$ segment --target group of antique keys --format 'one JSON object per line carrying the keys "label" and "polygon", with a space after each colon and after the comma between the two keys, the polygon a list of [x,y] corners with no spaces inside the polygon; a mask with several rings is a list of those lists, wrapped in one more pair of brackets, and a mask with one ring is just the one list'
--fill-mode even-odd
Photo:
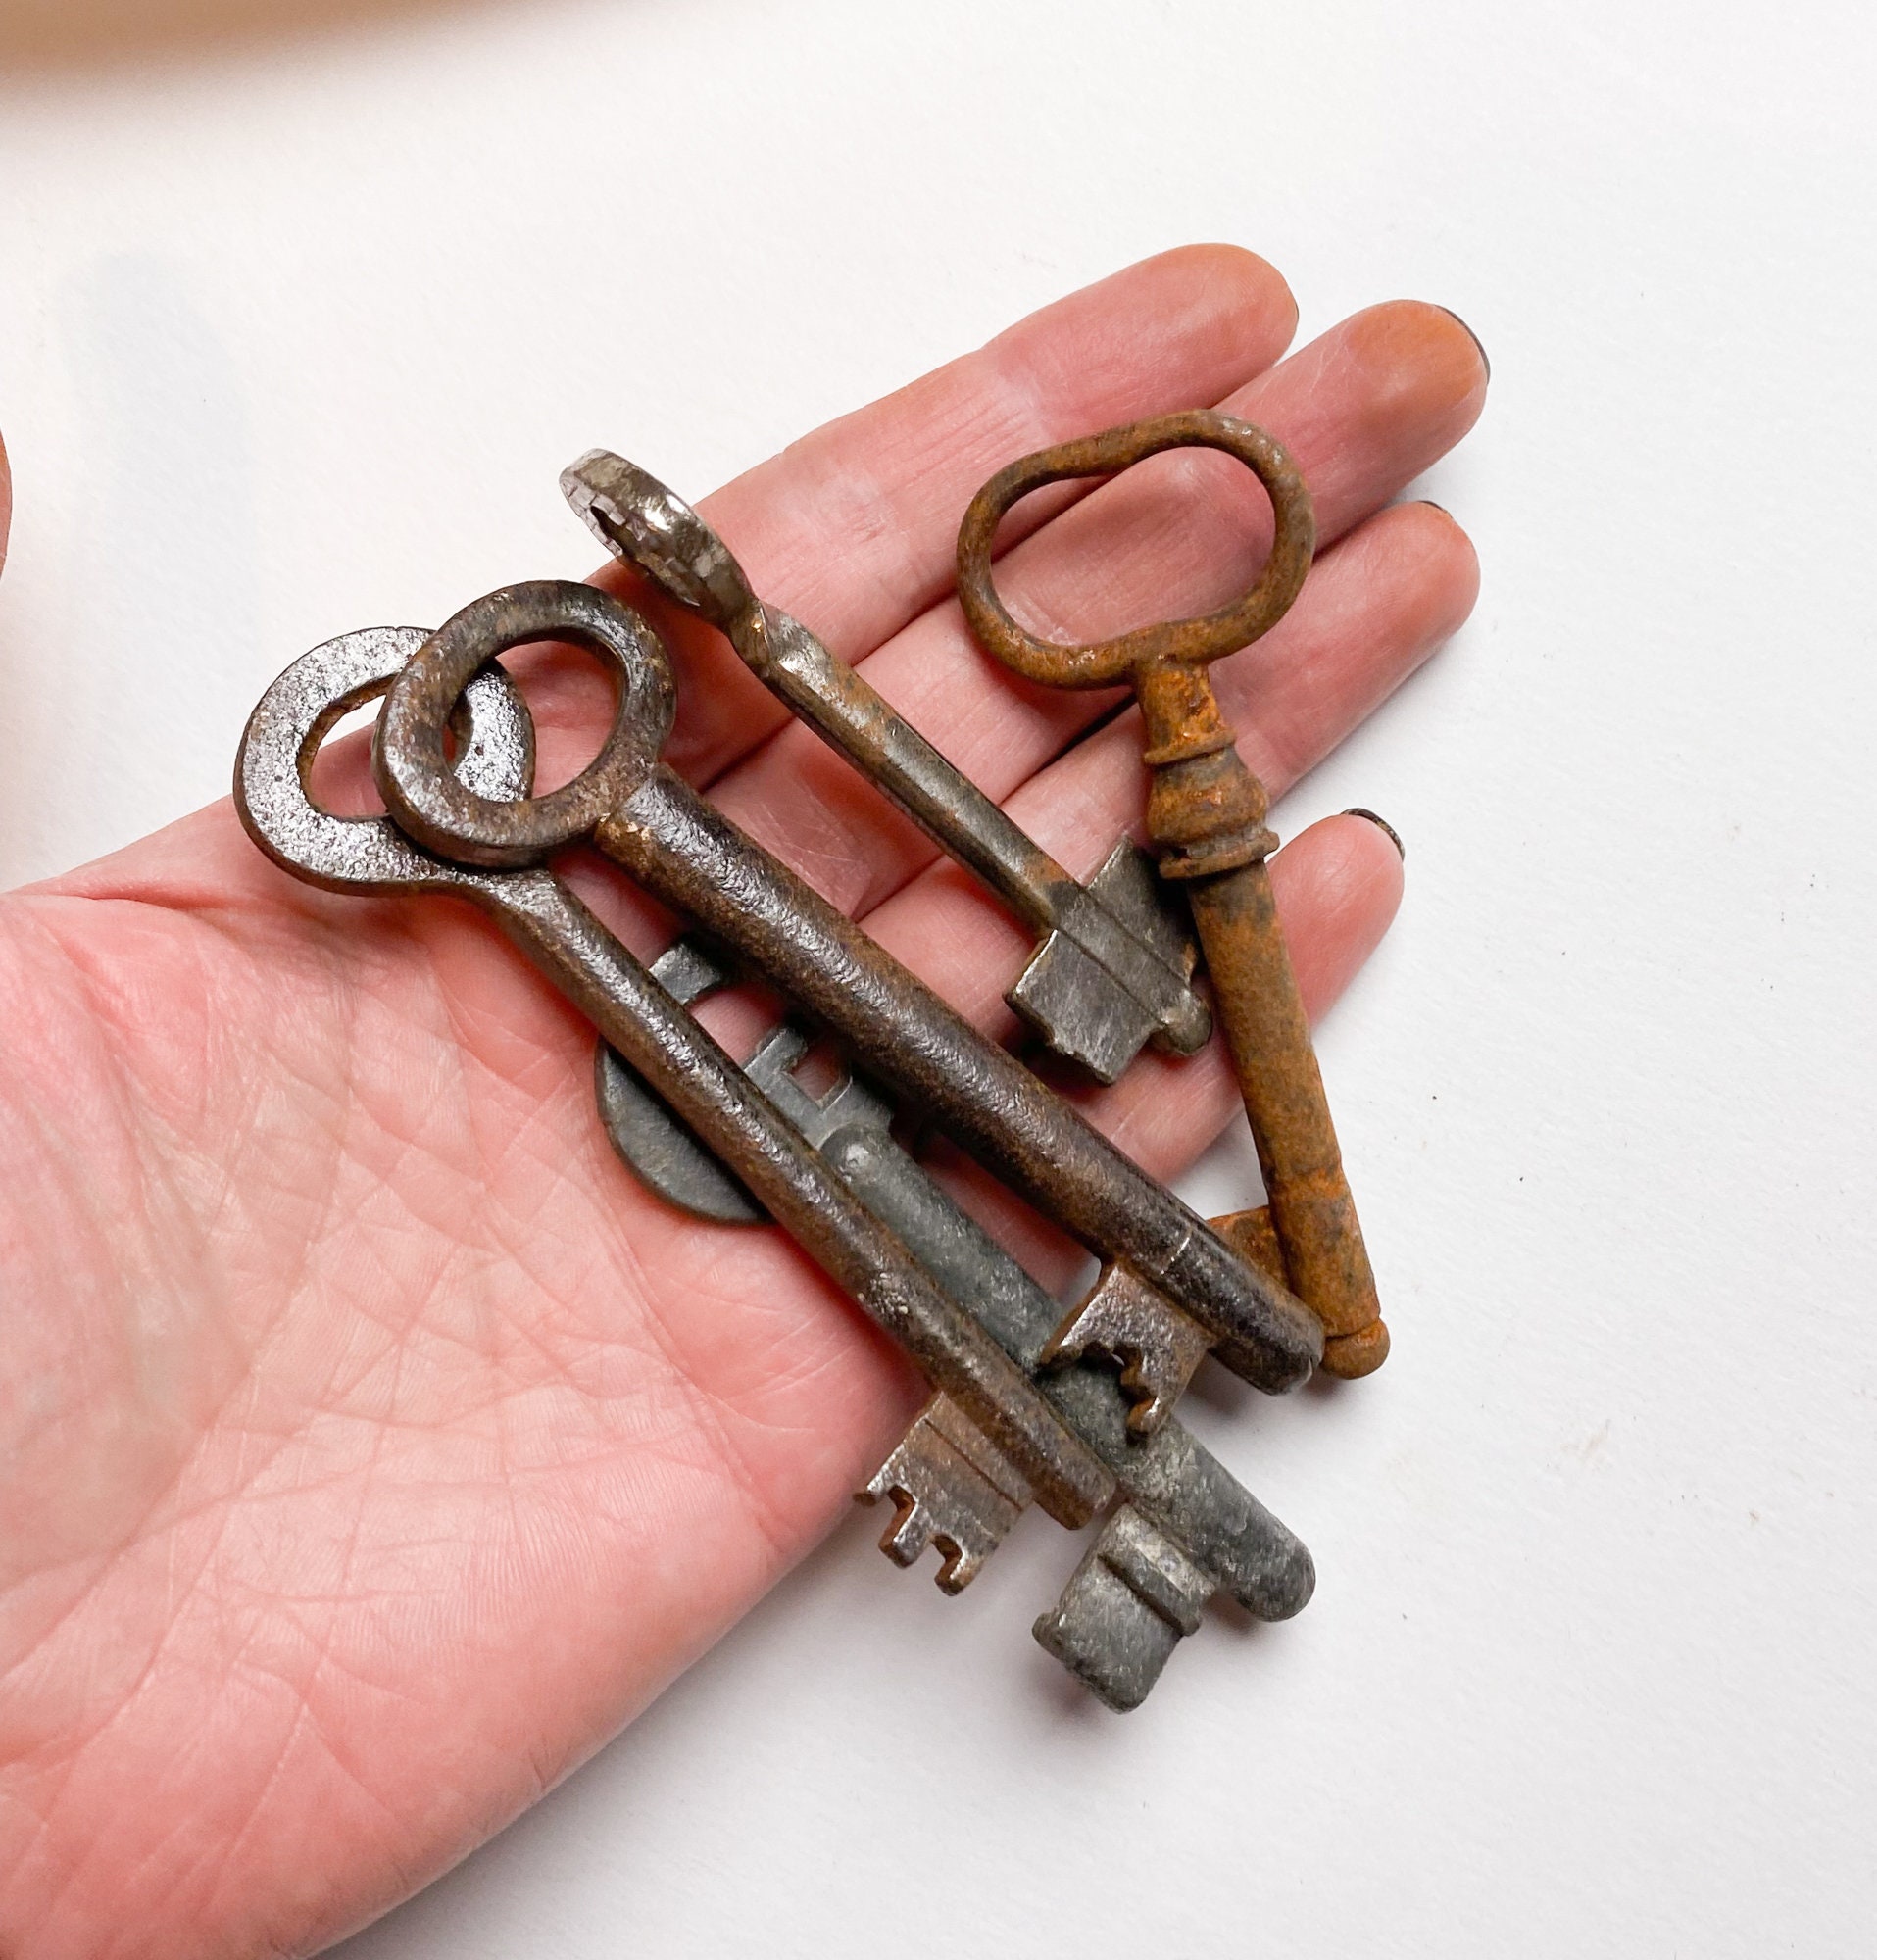
{"label": "group of antique keys", "polygon": [[[959,538],[959,590],[969,624],[992,655],[1031,680],[1073,689],[1130,683],[1142,709],[1152,859],[1124,837],[1087,886],[1074,880],[802,624],[761,602],[725,545],[691,508],[631,463],[593,451],[563,475],[563,491],[608,548],[726,637],[756,674],[1042,937],[1007,999],[1048,1047],[1111,1083],[1148,1042],[1189,1055],[1209,1040],[1212,1014],[1195,984],[1194,925],[1256,1141],[1268,1204],[1208,1223],[1130,1160],[1008,1050],[988,1039],[659,760],[676,706],[669,657],[644,616],[591,586],[558,581],[513,585],[474,602],[435,632],[372,628],[326,643],[288,667],[253,711],[236,765],[236,802],[252,837],[288,871],[330,890],[449,893],[481,906],[599,1031],[599,1111],[619,1155],[663,1199],[716,1224],[777,1223],[920,1367],[932,1395],[863,1496],[895,1505],[882,1549],[904,1566],[936,1547],[941,1589],[962,1591],[1031,1501],[1070,1529],[1106,1520],[1036,1639],[1112,1708],[1135,1707],[1217,1591],[1264,1620],[1297,1613],[1314,1587],[1310,1554],[1172,1417],[1173,1406],[1206,1353],[1265,1392],[1287,1391],[1318,1367],[1356,1377],[1381,1364],[1388,1342],[1269,885],[1265,794],[1239,758],[1205,667],[1269,630],[1301,589],[1314,547],[1309,496],[1292,461],[1264,431],[1214,412],[1164,416],[1027,457],[995,476],[969,504]],[[992,539],[1011,505],[1051,481],[1109,475],[1178,445],[1224,450],[1263,482],[1275,514],[1275,542],[1254,590],[1222,612],[1072,648],[1037,640],[1013,621],[991,583]],[[912,1108],[1098,1258],[1095,1285],[1066,1310],[926,1172],[895,1130],[898,1109]],[[501,654],[543,639],[585,644],[617,671],[618,709],[601,754],[564,788],[532,796],[533,723]],[[634,957],[546,864],[574,842],[592,844],[696,927],[647,967]],[[308,781],[321,741],[346,713],[381,695],[372,763],[388,815],[342,819],[315,805]],[[769,984],[793,1009],[739,1066],[689,1012],[713,989],[744,976]],[[834,1043],[843,1064],[833,1087],[812,1095],[794,1072],[817,1039]]]}

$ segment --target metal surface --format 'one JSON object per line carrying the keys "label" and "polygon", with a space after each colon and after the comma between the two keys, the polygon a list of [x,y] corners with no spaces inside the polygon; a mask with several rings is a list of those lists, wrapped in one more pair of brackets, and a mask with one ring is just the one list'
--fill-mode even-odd
{"label": "metal surface", "polygon": [[[1314,1573],[1308,1549],[1173,1419],[1143,1441],[1133,1430],[1128,1393],[1111,1370],[1078,1367],[1040,1373],[1040,1386],[1058,1412],[1113,1472],[1131,1509],[1117,1512],[1102,1538],[1111,1554],[1092,1579],[1086,1560],[1055,1612],[1038,1622],[1037,1637],[1112,1707],[1136,1706],[1181,1637],[1194,1629],[1199,1604],[1220,1589],[1260,1619],[1281,1619],[1301,1611],[1313,1591]],[[764,1041],[746,1067],[753,1081],[902,1240],[949,1295],[974,1315],[1016,1364],[1033,1373],[1049,1369],[1059,1307],[1046,1291],[927,1175],[891,1135],[892,1104],[864,1079],[843,1072],[820,1096],[811,1095],[791,1073],[809,1046],[804,1033],[785,1024]],[[600,1110],[617,1149],[636,1170],[637,1122],[621,1135],[617,1113],[643,1094],[626,1065],[602,1045],[597,1075]],[[726,978],[696,948],[680,940],[651,969],[683,1004],[695,1001]],[[1120,1559],[1115,1545],[1141,1542],[1146,1533],[1168,1549],[1145,1566]],[[1169,1621],[1167,1573],[1189,1575],[1178,1592],[1193,1611]],[[901,1489],[917,1476],[895,1461],[874,1483],[879,1494],[899,1476]]]}
{"label": "metal surface", "polygon": [[[414,630],[359,633],[323,646],[291,666],[263,697],[245,731],[236,769],[235,801],[251,837],[285,869],[328,889],[381,893],[446,892],[477,904],[633,1066],[836,1283],[902,1345],[985,1442],[984,1459],[999,1462],[1006,1496],[1017,1508],[1031,1496],[1063,1524],[1079,1526],[1109,1502],[1114,1479],[984,1330],[938,1287],[907,1250],[697,1024],[557,878],[542,868],[475,868],[445,860],[413,844],[390,817],[339,819],[313,805],[307,782],[320,740],[341,715],[383,692],[422,646],[463,647],[462,616],[432,642]],[[486,808],[544,807],[561,822],[573,797],[519,806],[532,772],[532,737],[524,704],[499,670],[470,656],[464,666],[458,730],[455,793],[472,824]],[[495,596],[472,614],[527,638],[546,628],[563,633],[592,617],[563,594],[522,587]],[[661,661],[645,691],[628,681],[629,713],[658,724]],[[592,631],[658,644],[631,616],[602,619]],[[485,848],[513,857],[499,837]]]}
{"label": "metal surface", "polygon": [[936,1583],[946,1593],[957,1594],[974,1576],[1027,1504],[1029,1493],[1020,1475],[942,1393],[932,1396],[898,1446],[861,1494],[864,1500],[892,1499],[896,1513],[881,1541],[881,1549],[901,1567],[911,1567],[928,1547],[937,1549],[941,1561]]}
{"label": "metal surface", "polygon": [[[1386,1359],[1388,1336],[1272,894],[1266,860],[1278,841],[1266,825],[1267,796],[1239,756],[1210,685],[1206,664],[1256,640],[1284,614],[1308,573],[1315,535],[1309,494],[1293,461],[1271,437],[1250,424],[1213,412],[1191,412],[1144,421],[1034,454],[998,472],[971,500],[959,538],[959,592],[967,618],[986,650],[1034,683],[1074,688],[1132,684],[1144,721],[1144,759],[1152,772],[1147,823],[1162,875],[1185,885],[1260,1158],[1287,1282],[1320,1318],[1325,1337],[1322,1366],[1346,1378],[1368,1374]],[[1099,643],[1069,646],[1044,642],[1019,627],[997,595],[991,574],[992,545],[1000,519],[1019,499],[1054,481],[1115,473],[1157,452],[1201,445],[1231,454],[1256,473],[1271,497],[1275,538],[1260,579],[1241,600],[1205,617],[1161,622]]]}
{"label": "metal surface", "polygon": [[[680,1124],[642,1079],[602,1043],[596,1052],[596,1089],[608,1134],[620,1156],[646,1186],[672,1205],[716,1224],[763,1223],[767,1214],[736,1177]],[[687,1005],[723,983],[724,975],[692,941],[682,938],[651,963],[650,972],[681,1005]]]}
{"label": "metal surface", "polygon": [[[859,1064],[911,1099],[963,1147],[1105,1261],[1120,1263],[1207,1331],[1220,1359],[1258,1387],[1278,1392],[1307,1377],[1322,1348],[1313,1316],[1276,1281],[1240,1258],[1188,1207],[1160,1186],[1001,1048],[987,1040],[799,878],[757,846],[662,763],[594,827],[591,839],[655,896],[692,919],[841,1041]],[[551,584],[513,588],[477,602],[419,651],[394,681],[373,749],[379,786],[394,816],[435,849],[450,852],[459,826],[480,856],[517,862],[538,859],[574,834],[569,825],[588,782],[629,783],[670,722],[669,681],[662,657],[651,673],[632,671],[645,622],[587,587]],[[519,641],[564,636],[575,630],[624,670],[620,717],[596,761],[556,798],[486,799],[463,787],[443,793],[443,730],[463,690],[484,662]],[[735,1151],[723,1151],[648,1073],[655,1089],[767,1205]],[[1185,1382],[1146,1379],[1147,1399],[1163,1410]],[[627,614],[633,623],[595,624],[607,607]]]}
{"label": "metal surface", "polygon": [[670,597],[723,632],[748,666],[802,718],[1045,938],[1006,999],[1054,1048],[1111,1083],[1149,1038],[1180,1054],[1197,1052],[1210,1036],[1210,1013],[1191,984],[1195,956],[1181,907],[1170,906],[1140,848],[1124,838],[1085,889],[804,625],[760,602],[727,547],[692,509],[650,474],[610,452],[595,450],[580,458],[560,479],[569,502],[608,548],[645,572]]}
{"label": "metal surface", "polygon": [[1039,1618],[1033,1630],[1036,1641],[1111,1708],[1124,1712],[1140,1705],[1180,1640],[1197,1630],[1204,1606],[1215,1590],[1214,1581],[1175,1544],[1131,1506],[1123,1505],[1115,1511],[1077,1568],[1055,1609]]}

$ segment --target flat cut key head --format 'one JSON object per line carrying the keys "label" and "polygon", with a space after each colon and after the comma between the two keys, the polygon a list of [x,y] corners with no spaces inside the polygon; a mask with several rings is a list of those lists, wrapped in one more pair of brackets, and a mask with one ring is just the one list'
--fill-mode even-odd
{"label": "flat cut key head", "polygon": [[641,568],[671,597],[720,630],[763,609],[740,565],[717,534],[689,505],[649,472],[611,451],[596,449],[584,454],[561,475],[560,485],[570,506],[606,547]]}

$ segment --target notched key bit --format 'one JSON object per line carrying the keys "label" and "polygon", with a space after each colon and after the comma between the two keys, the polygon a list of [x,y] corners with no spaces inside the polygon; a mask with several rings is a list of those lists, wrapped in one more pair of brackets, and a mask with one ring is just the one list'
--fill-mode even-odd
{"label": "notched key bit", "polygon": [[[1143,983],[1127,949],[1116,949],[1116,927],[1138,941],[1168,975],[1182,975],[1190,988],[1197,953],[1180,914],[1170,906],[1149,856],[1130,839],[1122,838],[1084,889],[1085,904],[1066,894],[1054,906],[1058,919],[1006,996],[1007,1003],[1058,1053],[1081,1062],[1100,1082],[1112,1084],[1160,1026],[1137,998]],[[1183,1014],[1180,1022],[1159,1044],[1176,1053],[1193,1054],[1210,1033],[1210,1020]],[[1102,948],[1114,966],[1125,965],[1133,984],[1116,985],[1113,973],[1094,948]]]}
{"label": "notched key bit", "polygon": [[1021,1475],[941,1393],[933,1396],[886,1462],[857,1498],[864,1503],[891,1497],[896,1513],[880,1542],[880,1549],[900,1567],[912,1567],[928,1547],[937,1547],[942,1561],[935,1583],[949,1595],[957,1595],[974,1577],[1033,1496]]}
{"label": "notched key bit", "polygon": [[1196,1053],[1210,1037],[1210,1014],[1192,985],[1196,955],[1182,906],[1161,886],[1144,852],[1124,838],[1085,888],[803,624],[760,602],[729,550],[696,512],[651,474],[611,452],[595,449],[562,473],[562,492],[603,544],[651,577],[669,597],[722,631],[750,669],[824,740],[895,802],[949,855],[975,874],[1044,940],[1006,999],[1051,1047],[1110,1084],[1150,1039],[1179,1054]]}
{"label": "notched key bit", "polygon": [[1148,1437],[1161,1427],[1211,1345],[1207,1331],[1122,1263],[1113,1263],[1103,1270],[1093,1291],[1068,1315],[1053,1336],[1041,1358],[1047,1367],[1074,1361],[1091,1349],[1108,1353],[1122,1363],[1121,1385],[1132,1398],[1127,1424],[1134,1435]]}

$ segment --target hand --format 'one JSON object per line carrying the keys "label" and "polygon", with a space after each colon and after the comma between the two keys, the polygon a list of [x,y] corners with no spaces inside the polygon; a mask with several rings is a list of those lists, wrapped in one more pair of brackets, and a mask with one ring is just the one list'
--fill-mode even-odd
{"label": "hand", "polygon": [[[464,1855],[603,1743],[827,1531],[916,1406],[911,1371],[778,1232],[701,1227],[646,1197],[613,1155],[593,1113],[590,1033],[477,914],[437,899],[366,901],[310,891],[261,858],[224,802],[85,870],[0,900],[0,1267],[8,1282],[0,1492],[0,1952],[50,1960],[307,1951],[362,1924]],[[1132,714],[1099,726],[1119,697],[1024,689],[974,648],[950,594],[955,530],[967,498],[998,466],[1039,446],[1171,408],[1216,403],[1271,428],[1297,455],[1316,498],[1320,560],[1295,610],[1268,639],[1212,670],[1249,763],[1278,794],[1369,713],[1468,613],[1477,581],[1468,541],[1435,507],[1387,501],[1462,435],[1482,406],[1486,370],[1471,336],[1440,309],[1405,303],[1370,309],[1282,362],[1296,311],[1278,275],[1249,253],[1201,247],[1151,260],[1026,319],[984,349],[807,438],[704,504],[766,598],[809,622],[1078,875],[1142,812]],[[758,686],[722,641],[668,617],[682,705],[667,758],[988,1032],[1013,1032],[1001,997],[1027,950],[1020,928]],[[1037,630],[1071,639],[1215,606],[1242,588],[1269,523],[1258,487],[1225,461],[1185,452],[1071,502],[1025,504],[1032,532],[1001,562],[999,587]],[[1402,865],[1382,829],[1352,816],[1308,829],[1273,863],[1305,998],[1320,1012],[1372,949],[1398,905]],[[1237,1094],[1217,1045],[1186,1063],[1149,1055],[1084,1108],[1150,1171],[1175,1177],[1234,1113]],[[522,663],[549,781],[593,751],[602,684],[580,659],[546,652]],[[599,865],[579,866],[580,888],[639,952],[656,952],[671,928]],[[1006,1205],[996,1227],[1046,1283],[1066,1278],[1074,1252]],[[345,756],[322,758],[329,801],[361,794]],[[727,1000],[713,1025],[734,1047],[755,1008]]]}

